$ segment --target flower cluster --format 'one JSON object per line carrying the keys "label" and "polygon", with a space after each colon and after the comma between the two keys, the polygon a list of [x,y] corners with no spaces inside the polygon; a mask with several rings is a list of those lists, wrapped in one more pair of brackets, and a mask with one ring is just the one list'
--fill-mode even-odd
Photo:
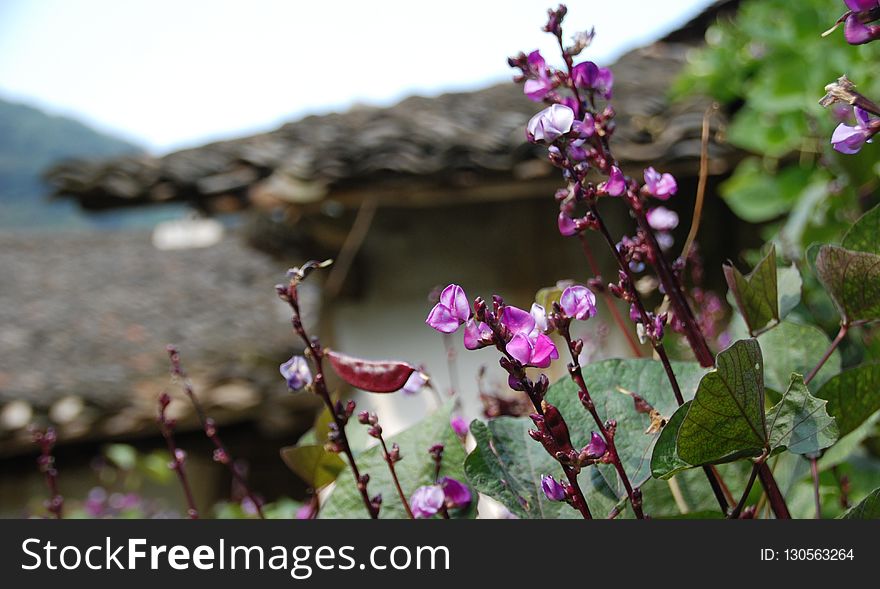
{"label": "flower cluster", "polygon": [[472,501],[471,493],[467,486],[455,479],[448,477],[441,477],[436,484],[420,487],[411,495],[410,504],[414,517],[418,519],[430,518],[445,510],[461,509],[467,507]]}
{"label": "flower cluster", "polygon": [[865,44],[880,38],[880,26],[872,23],[880,18],[880,0],[843,0],[849,10],[838,20],[838,24],[844,21],[844,35],[847,42],[853,45]]}

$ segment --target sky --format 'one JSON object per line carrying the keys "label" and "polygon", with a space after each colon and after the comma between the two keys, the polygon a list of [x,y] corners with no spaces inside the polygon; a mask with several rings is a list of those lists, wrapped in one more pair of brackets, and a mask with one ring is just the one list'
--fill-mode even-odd
{"label": "sky", "polygon": [[[444,0],[440,2],[380,0],[306,2],[297,0],[0,0],[0,98],[32,104],[53,114],[70,115],[100,130],[120,136],[157,153],[267,130],[303,116],[343,110],[355,104],[390,105],[409,95],[471,90],[512,77],[505,57],[538,48],[547,56],[554,55],[552,38],[540,30],[552,0]],[[713,0],[571,0],[566,21],[568,34],[595,26],[597,37],[584,56],[605,65],[627,50],[652,41],[697,14]]]}

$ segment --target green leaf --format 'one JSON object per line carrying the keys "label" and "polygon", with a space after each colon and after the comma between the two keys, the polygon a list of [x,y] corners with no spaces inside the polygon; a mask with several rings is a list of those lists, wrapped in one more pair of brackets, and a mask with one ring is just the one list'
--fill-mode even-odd
{"label": "green leaf", "polygon": [[866,498],[843,514],[840,519],[880,519],[880,488],[877,488],[869,494]]}
{"label": "green leaf", "polygon": [[716,361],[717,368],[703,376],[693,401],[679,429],[677,449],[681,459],[693,465],[721,463],[743,457],[760,455],[768,441],[765,419],[764,404],[763,361],[760,347],[756,339],[739,340],[718,355]]}
{"label": "green leaf", "polygon": [[[602,419],[615,419],[617,423],[615,443],[628,476],[634,486],[638,486],[651,477],[650,459],[652,448],[660,433],[648,431],[652,423],[651,415],[637,411],[632,397],[620,391],[636,393],[664,417],[670,417],[678,407],[661,362],[648,359],[610,359],[584,366],[584,378],[598,413]],[[577,387],[567,376],[550,386],[546,400],[559,408],[567,421],[575,447],[580,448],[589,443],[590,433],[598,428],[578,400]],[[685,401],[691,399],[705,370],[695,362],[671,362]],[[600,465],[599,469],[620,498],[624,493],[612,465]]]}
{"label": "green leaf", "polygon": [[286,465],[309,486],[314,489],[319,489],[335,481],[340,472],[346,468],[345,462],[336,453],[328,452],[322,445],[287,446],[281,449],[281,456]]}
{"label": "green leaf", "polygon": [[[450,426],[451,402],[447,404],[403,432],[385,438],[388,446],[395,442],[400,446],[402,461],[396,464],[396,471],[403,491],[408,499],[418,487],[433,484],[435,465],[427,450],[435,444],[442,443],[445,447],[440,475],[450,477],[465,483],[466,477],[463,469],[466,453],[464,447]],[[356,460],[361,473],[369,474],[368,491],[371,497],[381,493],[383,500],[380,512],[380,518],[405,518],[406,514],[398,496],[380,448],[377,444],[358,454]],[[333,491],[322,506],[320,517],[349,519],[369,517],[350,471],[341,474]],[[471,517],[476,511],[476,494],[471,504],[465,511],[451,513],[451,517]]]}
{"label": "green leaf", "polygon": [[679,457],[677,450],[677,439],[680,427],[693,401],[688,401],[677,409],[662,430],[653,450],[651,461],[652,477],[666,479],[680,472],[691,468],[694,466]]}
{"label": "green leaf", "polygon": [[[816,327],[785,320],[773,329],[760,335],[757,339],[762,349],[768,351],[764,364],[764,378],[765,386],[777,392],[785,390],[789,384],[791,373],[807,374],[814,368],[830,344],[830,340],[824,332]],[[841,361],[840,353],[836,349],[810,384],[810,388],[815,391],[828,379],[840,371]]]}
{"label": "green leaf", "polygon": [[738,307],[748,326],[750,335],[754,336],[766,330],[771,322],[775,325],[780,321],[780,317],[778,301],[776,255],[775,245],[772,245],[769,252],[755,267],[751,273],[745,276],[730,263],[725,263],[722,268],[728,285],[736,300]]}
{"label": "green leaf", "polygon": [[834,418],[827,414],[827,401],[812,396],[803,381],[803,375],[792,373],[790,383],[780,402],[768,411],[767,418],[769,425],[770,446],[772,450],[784,448],[793,453],[800,454],[810,454],[831,446],[838,438],[838,432]]}
{"label": "green leaf", "polygon": [[477,419],[471,423],[471,432],[477,444],[465,461],[465,471],[472,486],[478,491],[496,500],[521,519],[543,519],[580,518],[580,514],[566,503],[547,500],[541,488],[541,476],[547,474],[559,479],[564,476],[559,463],[545,451],[541,444],[534,441],[527,433],[533,424],[529,418],[498,417],[485,424]]}
{"label": "green leaf", "polygon": [[880,409],[880,364],[867,364],[843,371],[830,379],[820,388],[816,396],[828,401],[828,412],[835,417],[841,436],[847,435],[858,427],[873,414]]}
{"label": "green leaf", "polygon": [[831,297],[841,315],[843,322],[847,324],[872,321],[880,319],[880,256],[872,253],[854,251],[831,245],[823,245],[819,250],[815,263],[817,276]]}
{"label": "green leaf", "polygon": [[880,212],[880,205],[873,208],[861,216],[846,233],[841,243],[842,247],[848,250],[880,254]]}

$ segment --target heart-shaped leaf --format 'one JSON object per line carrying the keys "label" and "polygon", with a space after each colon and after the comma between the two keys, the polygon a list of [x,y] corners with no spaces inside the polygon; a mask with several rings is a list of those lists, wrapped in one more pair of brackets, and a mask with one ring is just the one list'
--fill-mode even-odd
{"label": "heart-shaped leaf", "polygon": [[767,412],[767,422],[769,426],[770,448],[775,450],[784,448],[796,454],[810,454],[831,446],[838,438],[838,433],[834,418],[827,414],[827,401],[812,396],[804,383],[802,374],[792,374],[789,385],[780,402]]}
{"label": "heart-shaped leaf", "polygon": [[841,436],[847,435],[858,427],[873,414],[880,409],[880,364],[866,364],[843,371],[830,379],[818,390],[817,397],[828,401],[828,412],[836,418],[838,428]]}
{"label": "heart-shaped leaf", "polygon": [[[387,446],[398,443],[403,460],[395,465],[398,478],[405,495],[409,498],[419,486],[434,484],[435,464],[428,451],[431,446],[441,442],[444,446],[441,474],[465,483],[466,479],[463,466],[466,454],[463,444],[450,425],[452,404],[448,403],[400,434],[385,437]],[[370,475],[368,490],[371,497],[381,493],[383,501],[380,511],[380,518],[406,519],[406,513],[399,499],[380,446],[375,445],[356,455],[357,464],[361,472]],[[342,473],[333,491],[322,506],[320,517],[347,519],[369,517],[350,473]],[[477,495],[473,494],[473,500],[467,509],[449,513],[454,517],[461,518],[472,517],[476,512]]]}
{"label": "heart-shaped leaf", "polygon": [[335,453],[329,452],[320,445],[306,445],[304,446],[289,446],[281,449],[281,456],[286,465],[310,487],[314,489],[319,489],[336,480],[337,476],[345,467],[344,461]]}
{"label": "heart-shaped leaf", "polygon": [[397,361],[376,361],[360,359],[327,349],[325,354],[336,373],[346,382],[357,388],[370,392],[379,393],[395,392],[403,387],[416,368],[409,364]]}
{"label": "heart-shaped leaf", "polygon": [[839,246],[823,245],[819,250],[815,263],[817,276],[831,297],[841,315],[843,324],[852,324],[858,322],[868,322],[880,319],[880,255],[867,252],[853,251]]}
{"label": "heart-shaped leaf", "polygon": [[724,264],[723,271],[728,285],[735,298],[738,307],[748,326],[750,335],[754,336],[768,329],[780,321],[777,285],[777,274],[775,244],[768,253],[757,265],[749,275],[745,276],[729,262]]}
{"label": "heart-shaped leaf", "polygon": [[679,429],[677,447],[679,457],[686,462],[695,465],[718,463],[761,454],[768,442],[764,406],[763,361],[760,347],[755,339],[739,340],[717,355],[716,369],[708,373],[702,378],[693,401]]}

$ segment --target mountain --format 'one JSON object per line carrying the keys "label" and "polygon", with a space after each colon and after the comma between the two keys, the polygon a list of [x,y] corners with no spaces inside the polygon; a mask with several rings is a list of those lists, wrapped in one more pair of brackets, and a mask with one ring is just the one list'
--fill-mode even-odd
{"label": "mountain", "polygon": [[0,99],[0,229],[41,227],[55,227],[82,228],[91,226],[91,221],[68,202],[49,201],[48,191],[40,176],[48,166],[61,160],[71,158],[101,158],[143,152],[141,148],[123,140],[97,131],[71,118],[50,115],[30,106]]}

